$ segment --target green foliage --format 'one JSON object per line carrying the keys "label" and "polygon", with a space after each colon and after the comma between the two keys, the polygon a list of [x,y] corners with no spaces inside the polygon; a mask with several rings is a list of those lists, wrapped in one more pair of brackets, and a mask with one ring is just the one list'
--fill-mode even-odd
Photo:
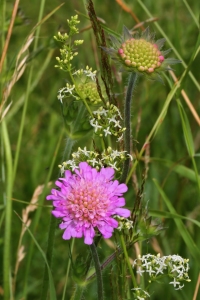
{"label": "green foliage", "polygon": [[[186,284],[183,291],[176,291],[166,283],[154,283],[151,289],[151,300],[193,299],[198,278],[200,255],[200,180],[199,175],[200,165],[199,118],[200,112],[199,93],[200,89],[198,1],[162,0],[155,5],[154,1],[127,0],[120,6],[120,1],[94,1],[97,17],[103,20],[102,27],[105,31],[105,38],[99,34],[94,37],[89,19],[86,15],[84,1],[66,1],[62,7],[55,8],[55,1],[33,1],[27,5],[27,1],[21,0],[0,76],[1,103],[0,110],[1,143],[0,220],[0,260],[4,262],[4,266],[0,271],[0,297],[4,289],[4,299],[63,299],[70,299],[75,289],[74,281],[80,282],[87,287],[84,293],[86,299],[95,299],[96,293],[94,270],[88,260],[87,246],[80,239],[73,242],[63,240],[57,226],[57,222],[50,223],[50,210],[46,203],[45,198],[48,193],[48,183],[57,179],[60,170],[57,166],[71,158],[71,152],[85,147],[92,148],[93,140],[89,118],[91,111],[99,109],[98,100],[107,98],[123,112],[124,90],[128,80],[125,74],[119,75],[117,67],[112,60],[110,70],[107,59],[96,44],[96,39],[100,46],[109,40],[107,33],[120,35],[123,25],[138,31],[149,25],[151,30],[156,32],[156,38],[165,38],[167,46],[173,50],[171,56],[182,61],[180,65],[174,67],[176,76],[179,80],[176,85],[169,73],[164,80],[164,85],[153,81],[146,81],[142,76],[137,84],[132,103],[132,153],[134,157],[128,179],[129,190],[126,195],[127,206],[132,210],[134,206],[139,213],[134,215],[136,224],[132,233],[132,240],[126,254],[133,259],[137,259],[136,251],[140,250],[141,255],[149,253],[168,255],[177,254],[189,259],[191,282]],[[124,280],[122,275],[132,275],[126,263],[122,249],[123,241],[118,245],[114,237],[109,242],[100,239],[98,250],[103,268],[104,293],[108,299],[133,299],[129,277]],[[12,5],[5,0],[0,3],[1,53],[3,52],[12,12]],[[81,91],[88,80],[87,74],[83,71],[95,70],[99,81],[95,89]],[[57,93],[62,87],[74,89],[73,97],[65,93],[62,104],[57,98]],[[99,137],[93,145],[97,151],[102,148],[102,141]],[[33,195],[37,187],[45,184],[40,194]],[[70,17],[80,12],[80,24],[77,19]],[[24,208],[30,209],[24,222]],[[92,109],[87,110],[87,104],[93,102]],[[99,30],[95,17],[92,24]],[[103,81],[99,75],[103,67]],[[83,70],[81,74],[73,74],[77,70]],[[125,4],[129,7],[130,14],[125,9]],[[189,104],[182,91],[186,93]],[[84,276],[89,269],[88,278]],[[104,66],[100,65],[104,57]],[[128,244],[130,236],[124,242]],[[61,72],[60,67],[68,72]],[[139,29],[135,28],[139,21]],[[26,223],[27,229],[22,225]]]}

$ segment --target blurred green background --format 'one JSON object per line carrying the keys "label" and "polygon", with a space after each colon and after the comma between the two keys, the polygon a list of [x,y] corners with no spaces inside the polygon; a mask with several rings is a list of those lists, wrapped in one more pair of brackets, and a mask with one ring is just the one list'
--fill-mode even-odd
{"label": "blurred green background", "polygon": [[[66,19],[80,12],[86,15],[85,1],[78,0],[54,1],[50,0],[45,2],[44,16],[51,12],[54,8],[63,3],[62,7],[41,26],[37,49],[33,52],[33,45],[29,49],[29,60],[25,72],[13,88],[7,103],[12,101],[12,105],[6,117],[13,158],[15,154],[30,68],[34,68],[31,83],[32,87],[29,97],[16,177],[13,188],[13,199],[29,202],[37,186],[44,184],[54,157],[55,162],[51,176],[52,181],[57,179],[59,172],[57,165],[61,163],[65,144],[65,133],[63,133],[63,123],[59,101],[57,99],[57,91],[66,84],[66,74],[53,67],[56,63],[55,57],[59,55],[59,49],[53,37],[59,31],[68,31]],[[196,154],[200,151],[200,133],[199,126],[181,95],[179,89],[170,105],[166,116],[156,135],[150,143],[150,160],[148,176],[146,181],[143,200],[150,210],[168,211],[155,186],[152,179],[157,179],[178,214],[200,221],[200,199],[197,183],[189,178],[187,172],[175,172],[173,168],[176,164],[181,164],[190,170],[194,169],[186,147],[181,120],[176,100],[180,99],[188,119]],[[198,36],[198,31],[199,5],[198,1],[191,0],[189,4],[194,15],[192,16],[186,1],[178,0],[167,0],[157,1],[149,0],[139,1],[125,0],[132,14],[125,11],[121,5],[114,0],[94,0],[97,16],[105,21],[106,26],[120,34],[124,25],[131,29],[138,24],[133,18],[133,14],[156,34],[156,40],[163,37],[156,24],[162,29],[187,65],[194,50]],[[197,281],[199,269],[181,236],[172,218],[163,218],[158,220],[165,228],[156,239],[145,241],[142,247],[143,254],[150,252],[162,251],[163,255],[178,254],[190,259],[191,271],[189,275],[193,282],[185,284],[183,291],[174,292],[173,288],[167,284],[153,284],[151,299],[193,299],[194,292]],[[164,77],[164,85],[141,77],[135,90],[132,108],[133,132],[133,140],[137,140],[134,150],[136,152],[140,150],[160,113],[173,81],[168,73],[168,80]],[[30,2],[21,0],[19,5],[20,9],[12,34],[6,59],[6,67],[3,80],[8,81],[15,67],[16,57],[25,39],[37,22],[41,1],[35,0]],[[79,54],[74,61],[77,69],[82,68],[88,65],[99,71],[98,58],[98,49],[95,44],[95,39],[88,19],[80,15],[80,33],[77,39],[84,39],[84,44],[80,47]],[[69,242],[61,239],[62,233],[58,228],[56,232],[53,265],[53,274],[58,299],[62,299],[62,295],[69,253]],[[27,299],[39,299],[44,267],[43,258],[35,246],[32,258],[30,272],[26,278],[28,289]],[[43,206],[34,236],[45,252],[50,218],[50,209]],[[200,91],[187,73],[182,87],[187,94],[196,111],[200,116]],[[15,264],[17,247],[21,230],[21,222],[13,211],[11,223],[12,229],[12,268]],[[24,271],[26,267],[27,254],[20,264],[17,279],[15,299],[23,299],[22,294],[24,283]],[[185,225],[198,247],[200,247],[200,232],[197,226],[188,221],[184,221]],[[197,55],[190,68],[197,82],[200,83],[200,56]],[[1,35],[7,31],[13,5],[13,1],[6,1],[6,22],[5,27],[1,29]],[[122,102],[124,87],[127,83],[127,75],[123,73],[121,83],[115,82],[115,90],[120,96]],[[75,245],[74,258],[80,253],[87,253],[87,247],[82,240],[78,240]],[[102,262],[112,251],[103,240],[99,249]],[[105,291],[106,299],[116,299],[109,282],[105,280]],[[136,173],[138,184],[141,184],[144,163],[140,160]],[[27,205],[13,200],[13,210],[20,214]],[[95,285],[91,284],[87,289],[86,299],[95,299]],[[135,198],[135,192],[127,192],[127,205],[132,208]],[[30,236],[26,233],[22,239],[26,254],[29,250]],[[183,64],[173,66],[176,75],[179,79],[184,70]],[[73,282],[70,278],[67,288],[67,295],[65,299],[69,299],[73,289]],[[74,144],[73,150],[76,151],[79,145],[84,146],[85,142],[84,137]],[[154,16],[151,21],[141,4]],[[195,159],[198,170],[200,164],[198,155]],[[3,232],[4,220],[2,215],[1,222],[1,231]],[[130,252],[131,257],[135,257],[134,247]],[[56,150],[60,136],[61,140],[60,147]],[[1,255],[3,247],[3,238],[1,238]],[[116,67],[112,61],[113,69],[116,75]],[[35,211],[29,217],[34,220]],[[169,56],[176,57],[172,50]],[[171,48],[166,42],[165,49]],[[0,270],[0,283],[3,275]]]}

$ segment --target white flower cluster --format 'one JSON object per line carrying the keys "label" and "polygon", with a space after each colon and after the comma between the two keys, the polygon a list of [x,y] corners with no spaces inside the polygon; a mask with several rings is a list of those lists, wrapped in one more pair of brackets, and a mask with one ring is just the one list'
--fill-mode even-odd
{"label": "white flower cluster", "polygon": [[94,71],[91,70],[93,69],[88,67],[90,66],[86,66],[86,67],[85,71],[84,69],[80,69],[74,72],[73,75],[78,75],[80,76],[84,74],[85,76],[89,78],[93,81],[97,80],[96,79],[96,75],[97,71],[96,70]]}
{"label": "white flower cluster", "polygon": [[168,284],[172,284],[176,290],[182,289],[185,285],[180,283],[183,281],[191,282],[188,275],[189,265],[188,263],[189,259],[183,259],[181,256],[177,255],[172,255],[160,257],[160,253],[156,256],[151,254],[146,254],[148,255],[139,256],[134,262],[133,267],[137,266],[137,271],[136,271],[140,276],[144,275],[142,274],[147,272],[150,277],[150,282],[153,280],[157,280],[160,276],[166,275],[174,279]]}
{"label": "white flower cluster", "polygon": [[118,141],[120,141],[123,137],[123,133],[125,130],[125,128],[122,128],[121,122],[122,118],[121,114],[119,110],[116,106],[111,104],[112,105],[107,104],[107,109],[101,107],[97,110],[93,112],[94,118],[90,117],[90,123],[92,127],[94,127],[94,132],[100,136],[104,136],[113,135],[117,137],[118,136],[117,142]]}
{"label": "white flower cluster", "polygon": [[143,290],[140,288],[135,288],[131,289],[135,291],[135,293],[134,293],[137,298],[135,299],[140,300],[144,300],[148,297],[150,297],[149,293],[148,293],[144,290]]}
{"label": "white flower cluster", "polygon": [[102,101],[98,93],[95,80],[96,78],[96,71],[92,71],[92,69],[87,66],[85,70],[81,69],[76,71],[71,75],[75,75],[79,77],[77,78],[74,77],[74,84],[70,84],[68,83],[67,82],[66,87],[61,88],[58,92],[58,96],[57,97],[60,102],[63,103],[63,98],[70,97],[76,98],[74,99],[77,100],[86,100],[92,104],[97,104],[101,102]]}
{"label": "white flower cluster", "polygon": [[107,166],[111,167],[117,171],[120,172],[123,161],[128,157],[132,159],[133,159],[131,155],[130,154],[126,154],[126,151],[122,151],[114,150],[110,147],[109,147],[101,153],[101,154],[95,151],[91,151],[86,148],[82,149],[79,147],[77,152],[73,152],[72,155],[73,159],[62,163],[63,164],[59,166],[61,170],[61,174],[63,174],[66,169],[70,169],[73,171],[77,168],[80,162],[84,161],[88,162],[88,164],[97,169]]}
{"label": "white flower cluster", "polygon": [[133,228],[133,221],[130,220],[126,218],[118,216],[115,216],[115,218],[118,222],[118,225],[117,230],[121,231],[122,230],[131,230],[129,229]]}
{"label": "white flower cluster", "polygon": [[57,97],[60,102],[63,103],[63,98],[68,97],[66,96],[72,95],[73,97],[73,92],[75,88],[75,85],[71,85],[67,83],[65,88],[64,86],[63,88],[59,89]]}

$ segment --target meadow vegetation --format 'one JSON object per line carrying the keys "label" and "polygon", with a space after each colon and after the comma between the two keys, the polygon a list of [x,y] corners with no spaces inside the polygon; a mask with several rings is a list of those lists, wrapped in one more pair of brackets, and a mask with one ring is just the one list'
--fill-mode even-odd
{"label": "meadow vegetation", "polygon": [[[87,11],[87,1],[72,0],[40,1],[10,1],[2,0],[0,4],[0,24],[1,40],[0,83],[1,99],[0,114],[1,142],[0,221],[0,296],[6,300],[39,299],[82,299],[76,295],[72,296],[76,287],[83,279],[87,268],[84,264],[89,254],[88,245],[83,244],[83,239],[62,240],[63,231],[59,229],[60,220],[51,217],[52,205],[46,198],[60,174],[59,166],[65,161],[71,159],[71,153],[85,147],[91,150],[102,148],[100,140],[94,141],[95,135],[87,119],[76,119],[79,101],[73,102],[73,98],[68,97],[63,106],[57,97],[59,89],[63,88],[70,80],[70,75],[55,67],[62,43],[54,38],[58,32],[64,33],[69,31],[67,20],[76,14],[81,22],[77,25],[79,32],[75,38],[85,42],[77,48],[78,55],[73,58],[74,70],[84,69],[88,66],[97,71],[98,79],[102,71],[101,51],[95,37]],[[128,191],[125,195],[126,207],[131,210],[135,207],[135,236],[125,252],[117,234],[110,239],[99,239],[97,248],[101,264],[115,253],[115,257],[103,271],[104,294],[106,299],[140,299],[133,296],[131,274],[128,266],[126,254],[130,257],[131,264],[141,255],[151,254],[163,256],[178,255],[189,260],[190,268],[188,274],[192,282],[184,282],[185,287],[177,292],[167,278],[153,282],[149,291],[150,299],[181,300],[197,300],[200,294],[199,288],[200,282],[199,268],[200,264],[200,135],[200,63],[199,6],[198,1],[192,0],[133,1],[129,0],[93,0],[95,10],[105,34],[106,42],[109,48],[109,33],[119,37],[122,33],[123,25],[135,32],[141,33],[147,26],[156,36],[155,40],[165,38],[165,49],[172,48],[168,56],[182,61],[163,74],[163,83],[140,76],[133,93],[131,109],[131,152],[133,159],[127,181]],[[109,58],[113,78],[112,97],[116,96],[117,105],[123,113],[125,95],[128,82],[128,72],[119,72],[120,66]],[[97,290],[93,264],[87,276],[92,276],[84,291],[85,300],[97,299]],[[76,131],[68,130],[75,119],[79,124]],[[136,273],[136,281],[140,279]],[[141,286],[145,284],[142,278]]]}

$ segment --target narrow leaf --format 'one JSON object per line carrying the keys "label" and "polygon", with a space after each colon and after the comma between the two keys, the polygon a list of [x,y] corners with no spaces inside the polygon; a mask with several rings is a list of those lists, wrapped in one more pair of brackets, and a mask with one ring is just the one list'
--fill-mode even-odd
{"label": "narrow leaf", "polygon": [[[196,262],[199,266],[200,268],[200,251],[189,233],[180,218],[174,218],[174,221],[177,227],[179,232],[183,239],[189,251],[194,258]],[[175,208],[173,206],[170,201],[167,197],[162,189],[159,185],[157,181],[155,179],[153,180],[156,186],[166,205],[170,213],[177,215]]]}

